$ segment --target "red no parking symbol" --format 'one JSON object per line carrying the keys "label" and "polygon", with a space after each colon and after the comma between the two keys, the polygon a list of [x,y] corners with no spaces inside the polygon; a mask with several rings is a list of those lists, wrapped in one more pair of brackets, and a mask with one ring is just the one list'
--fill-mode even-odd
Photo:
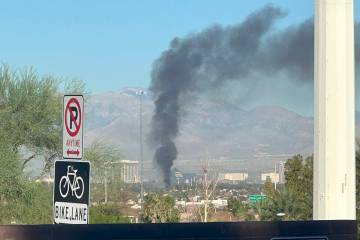
{"label": "red no parking symbol", "polygon": [[78,133],[81,127],[82,113],[80,105],[77,99],[75,98],[71,98],[67,103],[65,110],[64,119],[65,127],[67,132],[71,137],[75,137]]}

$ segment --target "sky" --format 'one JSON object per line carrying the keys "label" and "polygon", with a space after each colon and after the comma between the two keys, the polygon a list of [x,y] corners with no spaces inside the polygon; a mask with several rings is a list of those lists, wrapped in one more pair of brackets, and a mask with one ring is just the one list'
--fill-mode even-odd
{"label": "sky", "polygon": [[[54,1],[40,0],[13,0],[11,1],[2,1],[0,5],[0,27],[1,31],[0,44],[0,62],[6,63],[12,67],[20,68],[26,66],[32,66],[41,74],[52,74],[59,77],[70,79],[79,79],[86,82],[88,90],[92,93],[97,93],[129,87],[148,87],[150,82],[150,75],[152,63],[168,46],[170,41],[177,36],[185,36],[199,31],[215,23],[223,25],[233,25],[241,22],[247,15],[269,3],[287,10],[288,16],[277,23],[276,27],[281,28],[301,22],[313,15],[313,0],[275,0],[271,1],[261,0],[159,0],[148,1],[144,0],[108,0],[104,1],[88,0],[58,0]],[[355,9],[360,9],[360,0],[355,0]],[[355,11],[356,20],[360,19],[360,11]]]}

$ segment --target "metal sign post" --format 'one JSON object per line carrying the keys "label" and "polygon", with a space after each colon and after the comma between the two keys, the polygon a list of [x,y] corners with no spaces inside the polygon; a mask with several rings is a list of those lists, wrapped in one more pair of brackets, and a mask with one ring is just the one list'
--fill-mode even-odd
{"label": "metal sign post", "polygon": [[83,156],[83,138],[84,100],[82,95],[65,95],[63,99],[63,158],[67,160],[56,161],[55,164],[54,190],[53,195],[53,207],[54,223],[73,224],[87,224],[89,221],[89,207],[90,163],[87,161],[80,161]]}

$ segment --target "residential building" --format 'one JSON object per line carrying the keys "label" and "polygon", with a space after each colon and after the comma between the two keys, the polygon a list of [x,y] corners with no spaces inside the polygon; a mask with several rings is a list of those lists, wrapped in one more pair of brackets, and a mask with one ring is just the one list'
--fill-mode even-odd
{"label": "residential building", "polygon": [[266,181],[269,179],[272,183],[277,183],[275,184],[279,183],[280,177],[279,178],[279,173],[271,172],[267,173],[262,173],[261,176],[261,181],[265,182]]}
{"label": "residential building", "polygon": [[227,173],[220,173],[219,176],[219,181],[226,182],[237,182],[246,181],[248,178],[248,173],[240,172],[231,172]]}
{"label": "residential building", "polygon": [[139,183],[140,181],[139,168],[139,161],[129,160],[119,160],[121,161],[114,162],[113,165],[114,172],[120,173],[118,174],[114,174],[113,178],[120,178],[120,181],[126,183]]}

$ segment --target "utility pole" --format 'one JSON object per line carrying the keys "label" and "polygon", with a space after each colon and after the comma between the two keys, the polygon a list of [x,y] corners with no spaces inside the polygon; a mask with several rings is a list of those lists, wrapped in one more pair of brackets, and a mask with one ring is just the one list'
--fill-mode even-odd
{"label": "utility pole", "polygon": [[[209,185],[208,180],[208,167],[207,165],[203,167],[204,180],[203,178],[204,184],[205,199],[204,210],[204,222],[207,222],[208,208],[208,203],[209,199],[208,192]],[[207,162],[206,164],[208,164]]]}
{"label": "utility pole", "polygon": [[[274,189],[277,190],[277,181],[276,177],[277,171],[277,166],[275,162],[275,172],[274,179],[275,177],[274,182]],[[279,177],[280,179],[280,175],[278,175]]]}
{"label": "utility pole", "polygon": [[315,0],[315,50],[314,67],[315,73],[314,98],[314,179],[313,216],[314,220],[356,220],[355,187],[355,131],[354,68],[354,31],[353,0]]}
{"label": "utility pole", "polygon": [[142,112],[143,114],[142,105],[143,95],[147,94],[146,93],[145,91],[141,90],[140,90],[136,93],[139,97],[139,138],[140,156],[140,186],[141,188],[140,193],[141,205],[141,209],[143,209],[144,198],[144,194],[143,175],[143,127]]}
{"label": "utility pole", "polygon": [[108,201],[108,189],[106,188],[108,188],[107,184],[108,186],[107,181],[107,169],[105,169],[105,173],[104,186],[104,203],[106,204]]}

